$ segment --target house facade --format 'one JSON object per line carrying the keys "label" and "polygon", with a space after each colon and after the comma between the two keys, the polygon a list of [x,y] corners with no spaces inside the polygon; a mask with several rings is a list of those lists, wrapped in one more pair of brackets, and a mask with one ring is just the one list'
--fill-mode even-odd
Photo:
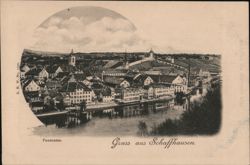
{"label": "house facade", "polygon": [[154,88],[151,86],[147,86],[149,87],[143,88],[145,89],[144,98],[146,99],[150,99],[154,98]]}
{"label": "house facade", "polygon": [[69,81],[62,87],[62,91],[60,92],[64,93],[63,97],[64,96],[63,100],[65,104],[66,105],[79,104],[83,101],[84,101],[88,104],[92,102],[92,98],[94,97],[94,92],[89,88],[87,86],[80,82],[73,81]]}
{"label": "house facade", "polygon": [[135,101],[139,101],[143,98],[144,94],[144,89],[140,88],[125,88],[127,89],[123,89],[121,92],[121,100],[125,102]]}
{"label": "house facade", "polygon": [[148,85],[152,84],[154,82],[152,78],[150,76],[146,76],[148,77],[144,80],[144,84],[145,86]]}
{"label": "house facade", "polygon": [[38,74],[38,78],[41,80],[42,79],[49,78],[49,74],[44,67]]}
{"label": "house facade", "polygon": [[186,93],[187,91],[187,87],[188,83],[186,78],[185,77],[181,77],[179,74],[172,82],[172,84],[175,88],[175,92],[182,92]]}
{"label": "house facade", "polygon": [[155,85],[153,89],[154,89],[154,98],[160,98],[174,95],[175,89],[175,88],[169,85],[159,84],[160,85]]}
{"label": "house facade", "polygon": [[62,68],[59,66],[51,66],[53,67],[48,67],[47,70],[48,73],[49,71],[49,76],[52,78],[56,77],[58,74],[63,72]]}
{"label": "house facade", "polygon": [[28,84],[24,85],[24,89],[27,93],[28,92],[40,91],[41,87],[33,80],[30,81],[26,83]]}
{"label": "house facade", "polygon": [[112,76],[107,76],[109,77],[105,77],[104,82],[105,83],[109,86],[114,88],[118,88],[123,87],[121,88],[126,88],[130,87],[130,83],[126,80],[124,78]]}
{"label": "house facade", "polygon": [[114,100],[114,96],[110,95],[105,95],[107,96],[103,96],[102,100],[103,99],[102,101],[106,103],[108,102],[112,102]]}
{"label": "house facade", "polygon": [[127,80],[123,80],[119,85],[121,86],[119,87],[127,88],[131,85],[130,84]]}

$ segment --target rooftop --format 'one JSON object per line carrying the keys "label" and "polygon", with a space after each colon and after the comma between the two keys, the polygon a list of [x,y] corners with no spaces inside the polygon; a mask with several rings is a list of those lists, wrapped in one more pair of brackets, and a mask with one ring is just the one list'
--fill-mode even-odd
{"label": "rooftop", "polygon": [[70,82],[65,83],[62,88],[61,91],[62,92],[75,92],[76,90],[83,89],[85,91],[91,91],[91,89],[89,88],[84,84],[80,82],[72,81],[68,81]]}

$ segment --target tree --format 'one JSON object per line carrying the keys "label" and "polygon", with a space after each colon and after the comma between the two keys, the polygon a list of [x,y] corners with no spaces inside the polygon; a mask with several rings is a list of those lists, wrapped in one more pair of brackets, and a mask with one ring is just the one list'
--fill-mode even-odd
{"label": "tree", "polygon": [[171,121],[173,120],[168,119],[164,122],[153,128],[151,132],[152,135],[164,135],[185,134],[208,134],[210,135],[215,134],[219,131],[221,123],[221,111],[222,107],[221,100],[220,86],[217,85],[216,87],[211,90],[209,90],[201,103],[193,103],[190,108],[190,111],[185,111],[180,119],[181,120],[177,120]]}
{"label": "tree", "polygon": [[143,121],[139,121],[138,128],[139,129],[138,133],[140,136],[144,136],[148,134],[148,131],[146,123]]}

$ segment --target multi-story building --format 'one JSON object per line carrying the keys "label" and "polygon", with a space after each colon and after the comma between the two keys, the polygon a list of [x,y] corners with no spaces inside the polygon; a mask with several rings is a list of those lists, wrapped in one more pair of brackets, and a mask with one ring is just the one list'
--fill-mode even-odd
{"label": "multi-story building", "polygon": [[125,102],[140,101],[143,97],[145,92],[143,91],[145,90],[139,87],[137,88],[130,88],[122,89],[121,92],[121,99],[124,103]]}
{"label": "multi-story building", "polygon": [[102,79],[103,79],[107,76],[111,76],[122,77],[126,76],[126,75],[128,71],[127,69],[108,69],[102,72]]}
{"label": "multi-story building", "polygon": [[146,99],[150,99],[154,98],[154,88],[151,86],[145,86],[144,89],[145,94],[144,92],[144,98]]}
{"label": "multi-story building", "polygon": [[61,88],[62,86],[60,82],[58,81],[52,80],[48,80],[45,84],[45,88],[49,90],[56,90]]}
{"label": "multi-story building", "polygon": [[114,94],[113,96],[111,90],[107,90],[109,91],[105,90],[107,91],[102,92],[102,102],[112,102],[114,99]]}
{"label": "multi-story building", "polygon": [[80,104],[83,100],[88,104],[92,102],[92,98],[94,97],[94,92],[84,84],[81,82],[73,81],[69,81],[65,84],[64,84],[61,90],[62,94],[63,92],[64,99],[63,99],[65,104],[67,105],[76,104]]}
{"label": "multi-story building", "polygon": [[154,82],[163,84],[170,85],[175,88],[175,92],[184,92],[184,94],[187,90],[188,81],[187,80],[185,77],[178,75],[177,76],[171,75],[151,75],[152,79],[153,77]]}
{"label": "multi-story building", "polygon": [[182,92],[186,93],[187,92],[187,88],[188,82],[186,78],[185,77],[181,77],[179,74],[172,82],[172,84],[175,88],[175,92]]}
{"label": "multi-story building", "polygon": [[153,86],[154,92],[154,98],[160,98],[169,96],[173,96],[175,91],[175,88],[173,86],[165,84],[156,84]]}

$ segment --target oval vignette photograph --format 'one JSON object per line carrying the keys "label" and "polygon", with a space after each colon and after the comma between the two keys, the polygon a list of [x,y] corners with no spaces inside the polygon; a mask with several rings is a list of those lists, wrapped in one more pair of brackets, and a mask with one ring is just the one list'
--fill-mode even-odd
{"label": "oval vignette photograph", "polygon": [[[30,47],[24,48],[20,63],[20,79],[23,95],[33,114],[44,125],[34,128],[33,133],[39,136],[69,136],[73,135],[86,136],[130,136],[145,137],[186,135],[191,136],[198,135],[213,136],[220,132],[222,116],[221,71],[221,55],[217,53],[204,52],[186,49],[185,46],[178,48],[173,46],[174,41],[167,41],[178,37],[178,33],[183,30],[183,26],[174,31],[170,38],[166,37],[166,42],[162,41],[158,43],[144,35],[142,28],[137,28],[137,23],[131,21],[128,17],[110,9],[96,6],[74,6],[57,12],[49,17],[36,28],[33,35],[34,41]],[[144,28],[158,29],[152,25]],[[180,25],[179,21],[176,26]]]}

